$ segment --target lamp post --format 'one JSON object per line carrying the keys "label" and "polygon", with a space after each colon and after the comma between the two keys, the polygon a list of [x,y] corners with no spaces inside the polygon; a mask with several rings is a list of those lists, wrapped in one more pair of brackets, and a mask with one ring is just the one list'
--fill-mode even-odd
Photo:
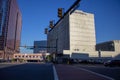
{"label": "lamp post", "polygon": [[5,60],[6,56],[6,45],[4,48],[3,56],[3,60]]}
{"label": "lamp post", "polygon": [[58,37],[56,40],[56,48],[55,59],[55,63],[57,61],[57,57],[58,45]]}

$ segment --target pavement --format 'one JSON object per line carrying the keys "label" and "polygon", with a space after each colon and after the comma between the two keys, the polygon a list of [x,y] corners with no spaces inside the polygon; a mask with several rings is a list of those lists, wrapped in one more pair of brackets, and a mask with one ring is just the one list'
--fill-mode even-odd
{"label": "pavement", "polygon": [[7,63],[3,63],[5,64],[0,64],[0,66],[2,66],[0,69],[0,80],[56,80],[54,79],[53,70],[53,65],[48,63],[49,64],[37,63],[26,63],[22,64],[14,63],[15,64]]}
{"label": "pavement", "polygon": [[[45,64],[37,63],[22,63],[24,64],[18,63],[2,63],[4,64],[0,64],[0,80],[39,80],[37,79],[44,80],[115,80],[111,78],[97,73],[91,71],[83,68],[72,65],[62,64],[57,64],[53,65],[50,63]],[[52,68],[53,66],[53,70]]]}
{"label": "pavement", "polygon": [[0,69],[3,68],[14,66],[23,64],[25,63],[11,63],[7,62],[9,63],[6,62],[4,63],[0,63]]}
{"label": "pavement", "polygon": [[58,80],[115,80],[111,78],[97,73],[84,69],[75,67],[75,66],[64,64],[56,64],[55,66],[58,78]]}

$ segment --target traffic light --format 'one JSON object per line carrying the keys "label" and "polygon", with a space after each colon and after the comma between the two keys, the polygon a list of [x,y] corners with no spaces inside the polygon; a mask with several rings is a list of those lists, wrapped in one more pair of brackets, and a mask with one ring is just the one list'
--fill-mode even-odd
{"label": "traffic light", "polygon": [[45,29],[45,34],[47,34],[48,33],[48,29],[46,27]]}
{"label": "traffic light", "polygon": [[61,18],[62,18],[63,10],[63,8],[58,8],[58,17]]}
{"label": "traffic light", "polygon": [[53,21],[50,21],[49,27],[52,28],[54,27]]}

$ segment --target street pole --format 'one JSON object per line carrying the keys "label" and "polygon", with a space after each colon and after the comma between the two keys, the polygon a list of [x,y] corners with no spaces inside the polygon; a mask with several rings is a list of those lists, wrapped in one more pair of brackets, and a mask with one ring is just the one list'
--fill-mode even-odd
{"label": "street pole", "polygon": [[57,54],[58,48],[57,50],[58,46],[58,39],[56,39],[56,49],[55,58],[55,62],[57,61],[56,57],[57,59]]}
{"label": "street pole", "polygon": [[6,45],[4,48],[3,56],[3,60],[5,60],[6,56]]}

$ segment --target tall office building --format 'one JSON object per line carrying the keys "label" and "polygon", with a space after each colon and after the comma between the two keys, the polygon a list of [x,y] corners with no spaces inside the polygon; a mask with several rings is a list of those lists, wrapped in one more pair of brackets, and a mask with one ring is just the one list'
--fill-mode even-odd
{"label": "tall office building", "polygon": [[96,39],[95,32],[94,15],[94,14],[84,12],[79,10],[75,10],[74,12],[70,14],[71,13],[69,13],[62,18],[59,22],[56,23],[54,28],[49,31],[47,36],[48,42],[48,48],[49,46],[52,47],[58,47],[56,48],[49,48],[48,51],[50,53],[56,53],[56,51],[59,55],[59,53],[68,54],[66,53],[70,54],[70,57],[73,53],[77,53],[88,54],[88,55],[95,51]]}
{"label": "tall office building", "polygon": [[16,0],[0,0],[0,58],[11,58],[14,53],[19,52],[19,47],[20,43],[21,33],[22,20],[20,11],[18,7],[17,2]]}
{"label": "tall office building", "polygon": [[47,51],[47,47],[46,49],[47,45],[47,41],[46,40],[42,40],[40,41],[34,41],[34,47],[35,45],[34,52],[35,53],[46,53]]}

